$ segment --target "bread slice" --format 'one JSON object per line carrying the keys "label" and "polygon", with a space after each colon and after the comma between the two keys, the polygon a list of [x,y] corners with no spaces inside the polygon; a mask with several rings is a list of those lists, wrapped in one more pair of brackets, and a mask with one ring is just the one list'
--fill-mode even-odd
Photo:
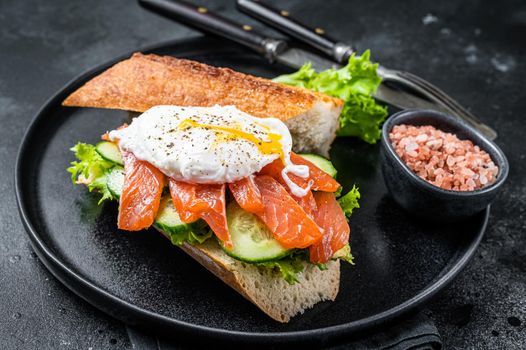
{"label": "bread slice", "polygon": [[326,264],[327,270],[321,270],[315,265],[307,264],[305,269],[298,278],[299,282],[291,285],[282,278],[279,272],[257,266],[237,260],[227,255],[214,240],[207,240],[205,243],[193,246],[186,243],[180,247],[202,265],[276,321],[287,323],[294,316],[312,307],[319,302],[326,300],[334,301],[339,291],[340,279],[340,260],[331,261]]}
{"label": "bread slice", "polygon": [[[320,270],[316,265],[305,263],[305,270],[299,275],[298,282],[292,285],[285,281],[279,272],[240,261],[233,258],[226,254],[212,238],[202,244],[194,245],[184,243],[180,248],[220,279],[275,320],[284,323],[289,322],[292,317],[305,311],[319,302],[327,300],[334,301],[339,291],[340,279],[340,260],[333,260],[326,263],[327,270]],[[167,234],[157,228],[165,237],[170,238]]]}
{"label": "bread slice", "polygon": [[336,135],[336,131],[339,125],[339,115],[343,106],[342,100],[302,88],[275,83],[270,80],[237,72],[227,68],[219,68],[193,61],[175,58],[170,56],[146,55],[137,52],[130,58],[120,62],[89,81],[62,101],[65,106],[108,108],[142,112],[156,105],[200,106],[233,105],[245,112],[257,117],[273,117],[278,118],[286,123],[292,135],[296,152],[313,152],[327,156],[330,146]]}

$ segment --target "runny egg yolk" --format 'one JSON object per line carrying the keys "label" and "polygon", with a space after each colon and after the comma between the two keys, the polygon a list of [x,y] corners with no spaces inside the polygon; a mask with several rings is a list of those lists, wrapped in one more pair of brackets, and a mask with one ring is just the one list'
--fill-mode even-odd
{"label": "runny egg yolk", "polygon": [[[266,155],[279,154],[280,159],[285,163],[285,157],[281,141],[282,137],[280,134],[270,133],[266,133],[267,140],[263,140],[248,132],[233,127],[199,123],[191,119],[185,119],[179,124],[178,129],[185,130],[192,127],[197,128],[203,128],[209,130],[215,130],[225,132],[233,138],[238,138],[246,140],[253,143],[258,148],[261,153]],[[259,125],[268,130],[270,129],[267,126]]]}

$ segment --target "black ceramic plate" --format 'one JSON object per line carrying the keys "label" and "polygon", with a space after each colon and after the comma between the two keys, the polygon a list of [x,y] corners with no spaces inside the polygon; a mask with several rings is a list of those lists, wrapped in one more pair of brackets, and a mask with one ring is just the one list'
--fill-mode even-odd
{"label": "black ceramic plate", "polygon": [[[61,107],[61,101],[89,79],[118,61],[130,55],[125,55],[94,69],[71,82],[50,99],[37,115],[27,132],[19,153],[16,176],[16,188],[20,212],[34,248],[40,258],[53,274],[74,292],[105,312],[130,324],[140,325],[165,333],[192,335],[196,339],[225,339],[246,342],[324,341],[339,338],[389,320],[421,305],[442,288],[464,267],[474,252],[483,234],[490,209],[467,221],[453,226],[431,225],[416,221],[395,205],[386,192],[379,167],[379,145],[370,145],[355,139],[340,138],[334,143],[331,154],[340,182],[348,189],[355,182],[362,192],[361,208],[351,218],[351,243],[357,265],[342,264],[341,288],[336,302],[323,302],[287,324],[280,324],[272,320],[152,229],[137,233],[119,232],[116,227],[117,209],[116,202],[97,206],[98,196],[79,186],[73,186],[65,170],[74,158],[69,149],[78,141],[96,143],[103,132],[117,127],[129,118],[127,112],[111,110]],[[261,58],[236,46],[211,39],[196,39],[191,41],[166,43],[141,51],[189,58],[265,77],[272,77],[287,71],[284,67],[269,65]]]}

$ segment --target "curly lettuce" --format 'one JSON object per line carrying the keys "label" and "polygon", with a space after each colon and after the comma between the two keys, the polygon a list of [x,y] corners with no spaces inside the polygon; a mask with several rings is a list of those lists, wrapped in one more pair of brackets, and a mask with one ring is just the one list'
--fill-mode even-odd
{"label": "curly lettuce", "polygon": [[274,269],[280,272],[283,279],[290,284],[294,284],[299,282],[298,277],[305,269],[305,262],[306,260],[303,254],[299,255],[294,255],[295,254],[279,260],[264,262],[256,263],[257,266],[261,266],[270,269]]}
{"label": "curly lettuce", "polygon": [[338,202],[343,211],[347,218],[349,218],[352,214],[354,209],[360,208],[359,202],[358,202],[360,198],[360,194],[358,189],[356,186],[352,186],[354,187],[346,194],[342,196],[338,199]]}
{"label": "curly lettuce", "polygon": [[[283,279],[291,285],[299,282],[299,276],[305,269],[307,265],[312,264],[322,271],[328,268],[324,263],[315,264],[311,263],[309,257],[309,249],[298,249],[291,254],[284,258],[277,260],[255,263],[255,265],[270,269],[273,269],[280,272]],[[344,247],[334,254],[332,260],[341,259],[353,264],[353,258],[350,252],[350,247],[348,243]]]}
{"label": "curly lettuce", "polygon": [[354,258],[351,253],[350,244],[346,244],[344,247],[339,250],[333,255],[332,259],[338,259],[343,260],[353,265],[354,265]]}
{"label": "curly lettuce", "polygon": [[338,136],[356,136],[371,144],[376,143],[380,137],[381,133],[380,128],[387,115],[387,108],[376,103],[372,96],[376,91],[381,82],[381,78],[377,74],[378,64],[373,64],[370,60],[370,51],[366,50],[360,57],[352,54],[347,65],[339,69],[329,69],[318,73],[313,69],[311,64],[307,63],[294,73],[276,77],[274,81],[289,85],[301,87],[324,93],[328,95],[342,99],[344,104],[340,117],[340,126],[338,132]]}
{"label": "curly lettuce", "polygon": [[99,204],[108,199],[111,200],[116,199],[107,187],[107,175],[110,169],[114,167],[115,164],[104,159],[96,150],[94,145],[79,142],[73,148],[69,149],[74,152],[78,161],[71,162],[71,166],[66,169],[71,175],[72,182],[78,184],[86,184],[90,192],[94,190],[102,194]]}
{"label": "curly lettuce", "polygon": [[186,230],[175,230],[171,227],[155,221],[154,226],[163,232],[169,235],[170,240],[172,244],[179,246],[183,245],[184,243],[188,243],[194,245],[203,243],[212,236],[212,232],[204,221],[200,220],[198,225],[194,225],[191,229],[189,228]]}

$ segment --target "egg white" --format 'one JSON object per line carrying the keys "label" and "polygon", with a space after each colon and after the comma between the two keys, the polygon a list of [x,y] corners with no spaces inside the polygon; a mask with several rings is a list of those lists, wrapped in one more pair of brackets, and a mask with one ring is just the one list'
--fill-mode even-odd
{"label": "egg white", "polygon": [[[265,154],[255,142],[215,128],[226,127],[256,136],[261,143],[270,142],[269,134],[278,135],[285,166],[282,175],[293,193],[298,196],[303,196],[309,189],[303,189],[295,185],[288,177],[289,172],[302,177],[308,177],[308,167],[294,164],[289,160],[292,147],[292,140],[289,130],[283,122],[275,118],[257,118],[239,110],[234,106],[215,106],[211,107],[155,106],[134,119],[128,127],[110,132],[110,140],[119,140],[119,147],[123,150],[131,152],[139,159],[147,161],[168,176],[177,180],[193,183],[218,184],[234,182],[258,172],[266,165],[280,157],[278,152]],[[197,127],[185,126],[188,121],[210,127]]]}

